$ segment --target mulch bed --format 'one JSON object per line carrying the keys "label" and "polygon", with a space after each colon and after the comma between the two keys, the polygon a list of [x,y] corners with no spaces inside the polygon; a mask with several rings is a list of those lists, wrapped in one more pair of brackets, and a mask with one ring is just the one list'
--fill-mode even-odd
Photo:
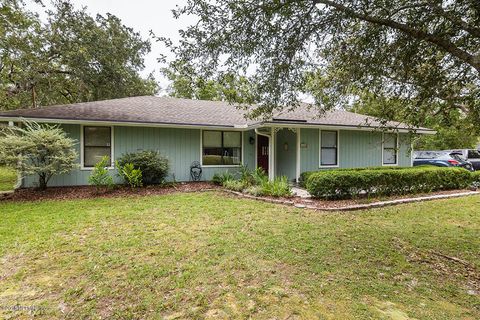
{"label": "mulch bed", "polygon": [[50,187],[43,191],[32,188],[19,189],[14,192],[5,199],[0,201],[29,201],[52,200],[88,199],[95,198],[109,198],[114,197],[137,196],[162,195],[180,192],[194,192],[218,189],[220,188],[209,182],[190,182],[188,183],[180,183],[164,186],[150,186],[134,189],[124,186],[118,186],[112,190],[104,192],[99,192],[92,186],[58,187]]}
{"label": "mulch bed", "polygon": [[182,192],[199,192],[204,191],[217,190],[233,197],[239,197],[304,208],[316,210],[349,210],[348,208],[357,207],[362,210],[362,206],[373,204],[383,201],[406,199],[413,199],[428,196],[449,195],[467,192],[471,190],[456,190],[442,191],[425,194],[408,195],[391,197],[375,198],[363,198],[347,200],[330,200],[308,199],[297,197],[284,198],[262,197],[256,197],[249,195],[224,189],[209,182],[189,182],[169,185],[157,186],[150,186],[134,189],[124,186],[117,186],[112,190],[104,192],[97,192],[96,188],[92,186],[58,187],[50,187],[43,191],[33,188],[19,189],[12,193],[0,198],[0,201],[14,201],[18,202],[52,200],[64,200],[121,197],[132,196],[138,196],[163,195]]}

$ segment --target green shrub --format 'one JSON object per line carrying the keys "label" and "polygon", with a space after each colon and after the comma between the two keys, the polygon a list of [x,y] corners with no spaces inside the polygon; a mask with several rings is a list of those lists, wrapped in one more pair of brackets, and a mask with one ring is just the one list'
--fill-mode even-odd
{"label": "green shrub", "polygon": [[129,163],[133,164],[135,169],[140,169],[142,173],[142,185],[163,184],[168,174],[169,166],[168,160],[160,155],[157,151],[145,150],[147,151],[143,151],[132,153],[127,153],[121,156],[117,161],[120,165],[122,167]]}
{"label": "green shrub", "polygon": [[251,171],[245,166],[241,166],[239,173],[240,175],[240,180],[243,184],[246,187],[255,185],[255,178],[252,171]]}
{"label": "green shrub", "polygon": [[245,190],[244,192],[251,195],[259,197],[260,196],[264,196],[265,194],[264,190],[262,186],[251,186],[246,189]]}
{"label": "green shrub", "polygon": [[240,180],[228,180],[224,182],[223,186],[227,189],[239,192],[242,192],[246,187],[242,181]]}
{"label": "green shrub", "polygon": [[339,199],[354,198],[363,193],[367,195],[374,194],[378,196],[400,195],[405,194],[443,190],[461,189],[469,186],[471,179],[471,173],[464,169],[460,168],[418,167],[412,168],[400,168],[392,169],[388,168],[380,169],[344,170],[336,170],[322,171],[309,174],[305,186],[312,196],[325,199]]}
{"label": "green shrub", "polygon": [[18,127],[9,127],[4,129],[0,135],[0,165],[4,165],[13,168],[23,176],[36,174],[38,177],[38,188],[45,189],[48,183],[53,176],[61,174],[65,174],[79,167],[77,162],[78,155],[75,149],[75,141],[67,136],[66,132],[59,127],[45,124],[40,124],[33,122],[24,122],[22,128]]}
{"label": "green shrub", "polygon": [[290,185],[289,185],[287,177],[283,176],[281,177],[277,177],[272,181],[264,181],[261,185],[262,191],[264,195],[266,195],[274,197],[288,197],[292,194]]}
{"label": "green shrub", "polygon": [[300,174],[299,181],[298,181],[300,186],[305,188],[306,187],[306,183],[309,177],[313,174],[317,172],[318,171],[308,171]]}
{"label": "green shrub", "polygon": [[124,180],[131,188],[135,188],[143,186],[142,173],[141,169],[136,169],[134,165],[135,164],[130,163],[124,164],[126,165],[120,165],[117,161],[118,172],[119,174]]}
{"label": "green shrub", "polygon": [[230,174],[226,180],[224,176],[219,174],[214,177],[214,181],[223,181],[222,185],[227,189],[239,192],[244,192],[256,196],[262,196],[285,197],[291,196],[291,189],[287,177],[276,177],[273,182],[268,180],[268,177],[263,168],[258,168],[253,171],[249,171],[245,166],[240,171],[239,179],[235,180]]}
{"label": "green shrub", "polygon": [[229,172],[227,171],[223,173],[215,173],[213,177],[212,178],[212,182],[216,185],[223,185],[226,181],[233,180],[234,180],[234,176]]}
{"label": "green shrub", "polygon": [[259,167],[252,172],[252,176],[256,185],[260,185],[266,182],[268,182],[268,176],[263,168]]}
{"label": "green shrub", "polygon": [[109,157],[105,156],[95,165],[93,170],[91,174],[88,179],[89,185],[94,185],[97,189],[98,192],[101,187],[108,189],[112,188],[114,184],[113,177],[109,173],[107,168],[110,164]]}
{"label": "green shrub", "polygon": [[324,169],[320,171],[309,171],[301,173],[300,177],[299,178],[299,182],[300,186],[305,187],[306,187],[306,182],[311,175],[316,173],[319,172],[334,171],[338,172],[353,171],[357,172],[359,171],[372,170],[376,171],[377,170],[405,170],[418,168],[423,167],[433,167],[428,165],[422,165],[424,166],[410,167],[400,167],[396,166],[384,167],[364,167],[346,168]]}
{"label": "green shrub", "polygon": [[239,173],[240,175],[240,179],[238,180],[242,181],[243,185],[247,187],[259,185],[266,181],[268,181],[268,177],[263,168],[258,168],[253,171],[250,171],[246,166],[242,166]]}
{"label": "green shrub", "polygon": [[477,188],[475,189],[480,189],[480,171],[474,171],[476,172],[472,172],[471,177],[472,175],[472,187]]}

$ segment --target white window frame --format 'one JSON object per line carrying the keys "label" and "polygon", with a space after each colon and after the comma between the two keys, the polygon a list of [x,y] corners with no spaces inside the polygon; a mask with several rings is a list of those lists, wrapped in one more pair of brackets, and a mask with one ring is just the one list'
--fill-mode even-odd
{"label": "white window frame", "polygon": [[[340,130],[330,129],[319,129],[319,168],[339,168],[340,166]],[[322,145],[321,140],[322,142],[322,131],[332,132],[336,132],[337,134],[337,154],[336,156],[337,160],[337,164],[335,165],[322,165],[321,161]]]}
{"label": "white window frame", "polygon": [[111,161],[111,166],[107,167],[107,169],[112,170],[115,168],[114,163],[115,163],[114,154],[114,126],[102,125],[81,125],[80,128],[80,170],[86,171],[90,171],[94,169],[94,167],[85,167],[84,164],[84,127],[109,127],[111,130],[111,153],[110,157]]}
{"label": "white window frame", "polygon": [[[399,140],[399,133],[397,132],[382,132],[382,149],[381,160],[382,166],[387,166],[385,167],[392,166],[398,166],[399,164],[399,155],[400,149]],[[395,163],[393,164],[388,164],[384,163],[385,138],[385,134],[394,135],[396,135],[396,152]]]}
{"label": "white window frame", "polygon": [[[209,168],[238,168],[242,166],[243,166],[244,160],[244,131],[233,130],[223,129],[219,130],[213,129],[201,129],[200,132],[200,164],[202,167]],[[229,132],[239,132],[241,137],[241,159],[240,164],[236,165],[204,165],[203,162],[203,131],[208,131]]]}

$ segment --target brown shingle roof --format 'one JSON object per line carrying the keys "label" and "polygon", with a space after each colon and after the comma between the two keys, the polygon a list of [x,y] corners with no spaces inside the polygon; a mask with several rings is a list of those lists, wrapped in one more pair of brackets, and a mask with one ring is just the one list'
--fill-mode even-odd
{"label": "brown shingle roof", "polygon": [[[22,109],[0,112],[0,118],[9,119],[15,118],[63,120],[117,122],[203,126],[234,127],[245,127],[254,125],[262,122],[244,118],[244,111],[226,102],[182,99],[167,97],[142,96],[126,98],[46,107],[34,109]],[[280,113],[274,116],[268,123],[303,123],[313,125],[348,126],[368,126],[377,127],[381,125],[372,118],[358,114],[339,110],[331,111],[319,117],[313,108],[309,108],[305,103],[293,111]],[[389,125],[404,129],[408,128],[407,124],[391,123]]]}

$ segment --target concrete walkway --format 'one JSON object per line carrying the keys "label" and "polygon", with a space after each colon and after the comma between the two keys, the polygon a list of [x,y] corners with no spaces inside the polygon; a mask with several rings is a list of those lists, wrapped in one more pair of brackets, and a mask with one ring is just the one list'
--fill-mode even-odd
{"label": "concrete walkway", "polygon": [[307,199],[311,198],[311,196],[308,191],[302,188],[295,186],[294,185],[291,189],[294,196],[297,196],[303,199]]}

